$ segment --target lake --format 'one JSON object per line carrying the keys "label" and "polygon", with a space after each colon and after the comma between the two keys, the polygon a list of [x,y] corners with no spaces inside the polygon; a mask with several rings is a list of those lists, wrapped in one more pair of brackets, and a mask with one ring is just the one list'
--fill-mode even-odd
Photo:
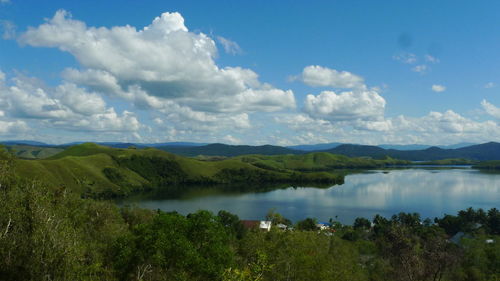
{"label": "lake", "polygon": [[157,209],[187,214],[203,208],[216,213],[222,209],[236,214],[242,219],[263,219],[268,211],[273,208],[279,213],[295,222],[308,217],[313,217],[323,222],[331,218],[350,225],[357,216],[372,219],[376,213],[387,217],[400,212],[419,212],[422,218],[430,218],[439,217],[446,213],[455,215],[458,210],[470,207],[488,209],[493,207],[500,208],[500,173],[487,173],[468,168],[460,169],[434,169],[412,168],[411,169],[377,170],[354,174],[346,176],[344,184],[325,188],[301,187],[288,187],[261,192],[241,192],[227,191],[229,188],[193,188],[174,199],[157,193],[132,197],[118,203],[123,204],[135,204],[142,208]]}

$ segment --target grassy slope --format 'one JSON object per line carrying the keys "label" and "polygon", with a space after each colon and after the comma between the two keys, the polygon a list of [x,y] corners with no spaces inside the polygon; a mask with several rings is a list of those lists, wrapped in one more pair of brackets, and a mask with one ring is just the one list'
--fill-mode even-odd
{"label": "grassy slope", "polygon": [[[175,161],[190,180],[195,181],[202,178],[217,181],[219,172],[226,170],[239,170],[250,174],[265,173],[271,175],[273,179],[280,181],[293,180],[292,175],[300,174],[302,180],[333,180],[338,179],[338,175],[323,173],[299,173],[291,171],[296,164],[292,164],[283,169],[265,168],[244,161],[240,158],[234,158],[218,161],[202,161],[191,158],[186,158],[152,148],[138,150],[134,149],[116,149],[87,143],[81,145],[77,145],[47,159],[39,160],[18,160],[16,167],[18,174],[28,178],[34,178],[52,185],[65,186],[81,193],[89,190],[96,194],[108,193],[115,194],[126,194],[131,188],[139,190],[151,183],[142,176],[128,168],[118,164],[115,159],[128,158],[134,155],[148,157],[157,157]],[[114,168],[123,176],[129,187],[120,186],[107,178],[103,172],[104,168]]]}
{"label": "grassy slope", "polygon": [[259,167],[264,167],[270,169],[275,169],[279,170],[284,169],[302,171],[322,171],[334,169],[376,168],[382,167],[399,164],[397,165],[409,164],[408,161],[390,159],[382,160],[377,160],[365,158],[351,158],[346,156],[333,154],[322,152],[317,152],[301,155],[288,155],[268,156],[254,155],[240,156],[235,158],[243,162],[250,163]]}
{"label": "grassy slope", "polygon": [[7,145],[6,147],[8,151],[14,153],[18,158],[27,159],[42,159],[50,157],[63,151],[64,149],[52,147],[42,147],[26,145]]}
{"label": "grassy slope", "polygon": [[[390,159],[382,160],[376,160],[364,158],[350,158],[345,156],[326,153],[313,153],[301,155],[278,155],[274,156],[252,155],[241,156],[217,161],[205,161],[179,156],[153,148],[141,149],[126,149],[112,148],[89,143],[79,145],[73,146],[58,154],[43,160],[18,160],[16,165],[18,174],[28,178],[34,178],[52,185],[65,186],[81,193],[120,195],[125,195],[134,190],[140,190],[146,187],[155,188],[155,183],[150,181],[146,175],[123,161],[137,156],[143,159],[160,158],[175,163],[173,173],[181,174],[183,180],[191,183],[202,182],[213,183],[248,182],[311,182],[333,183],[342,181],[341,173],[324,172],[334,169],[377,168],[393,164],[405,164],[409,162]],[[103,171],[110,168],[122,179],[118,181],[109,179]],[[151,171],[158,166],[143,166],[142,162],[133,162],[144,170]]]}

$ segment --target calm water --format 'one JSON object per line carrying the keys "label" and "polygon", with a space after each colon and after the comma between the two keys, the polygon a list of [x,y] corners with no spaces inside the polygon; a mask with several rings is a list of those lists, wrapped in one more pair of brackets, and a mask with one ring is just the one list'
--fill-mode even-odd
{"label": "calm water", "polygon": [[372,218],[376,213],[388,217],[399,212],[419,212],[423,218],[441,216],[445,213],[454,214],[459,210],[469,207],[488,209],[493,207],[500,208],[500,174],[483,173],[472,169],[444,169],[436,170],[415,168],[402,170],[376,171],[350,175],[345,178],[345,184],[326,188],[292,187],[265,192],[253,193],[229,192],[214,188],[190,191],[176,199],[167,199],[158,194],[131,198],[121,203],[128,204],[136,204],[141,207],[188,214],[199,209],[211,210],[215,213],[222,209],[235,213],[242,219],[262,219],[271,208],[293,221],[301,220],[307,217],[314,217],[326,222],[329,218],[336,218],[343,223],[352,223],[356,217]]}

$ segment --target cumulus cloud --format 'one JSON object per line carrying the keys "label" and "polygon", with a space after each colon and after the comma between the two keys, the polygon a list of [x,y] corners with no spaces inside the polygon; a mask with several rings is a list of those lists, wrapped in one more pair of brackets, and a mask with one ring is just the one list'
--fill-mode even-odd
{"label": "cumulus cloud", "polygon": [[383,115],[386,102],[376,91],[365,90],[363,91],[356,91],[344,92],[337,94],[332,91],[322,91],[318,96],[310,95],[307,96],[305,102],[304,109],[311,117],[333,121],[362,120],[375,120],[380,119]]}
{"label": "cumulus cloud", "polygon": [[27,131],[29,129],[27,125],[24,121],[16,120],[18,121],[10,121],[0,120],[0,135],[10,135],[14,134],[23,133]]}
{"label": "cumulus cloud", "polygon": [[331,122],[326,120],[313,118],[307,114],[301,113],[296,114],[289,113],[285,114],[282,114],[274,117],[274,122],[285,125],[290,128],[297,132],[309,132],[313,131],[319,133],[325,133],[329,134],[334,133],[336,129]]}
{"label": "cumulus cloud", "polygon": [[64,72],[64,77],[75,83],[80,83],[97,90],[101,90],[133,100],[164,102],[169,101],[196,111],[220,113],[234,112],[275,111],[295,107],[295,99],[292,90],[285,91],[259,81],[257,74],[251,70],[238,67],[218,67],[214,60],[217,53],[215,42],[205,34],[190,32],[184,24],[184,18],[178,13],[164,13],[159,17],[155,18],[151,24],[139,30],[132,26],[100,27],[88,27],[84,22],[72,19],[68,12],[61,10],[45,23],[37,27],[31,27],[19,37],[19,43],[39,47],[54,47],[72,54],[85,69],[81,70],[69,69]]}
{"label": "cumulus cloud", "polygon": [[242,54],[243,52],[240,46],[235,42],[229,39],[225,38],[221,36],[217,36],[217,38],[218,42],[222,45],[226,53],[233,55]]}
{"label": "cumulus cloud", "polygon": [[[37,120],[47,122],[50,126],[72,130],[101,131],[135,131],[140,128],[140,124],[134,114],[125,110],[121,115],[116,113],[113,107],[107,108],[104,100],[97,93],[89,93],[84,89],[80,88],[73,84],[67,83],[62,84],[55,88],[43,86],[41,82],[36,79],[25,77],[14,77],[12,85],[5,85],[5,78],[0,80],[0,109],[10,117],[15,118]],[[22,123],[15,123],[15,125],[22,125]]]}
{"label": "cumulus cloud", "polygon": [[[278,119],[275,121],[303,134],[310,133],[315,135],[315,139],[325,138],[329,141],[370,144],[391,143],[405,144],[420,143],[439,145],[440,144],[449,144],[451,139],[454,143],[463,141],[482,142],[500,139],[500,126],[495,122],[490,120],[482,121],[476,121],[465,117],[451,110],[443,112],[431,112],[424,116],[418,117],[399,116],[372,121],[336,122],[315,119],[303,114]],[[487,107],[490,114],[500,118],[500,109],[483,102],[483,107]],[[292,137],[293,143],[313,143],[314,139],[301,141]]]}
{"label": "cumulus cloud", "polygon": [[364,81],[362,77],[346,71],[339,71],[325,67],[320,66],[316,65],[312,65],[304,68],[302,73],[299,78],[302,81],[306,84],[310,86],[330,87],[337,88],[360,88],[364,87]]}
{"label": "cumulus cloud", "polygon": [[432,88],[432,91],[440,93],[438,92],[444,92],[446,89],[446,87],[442,85],[437,84],[433,84],[435,85],[432,85],[431,90]]}

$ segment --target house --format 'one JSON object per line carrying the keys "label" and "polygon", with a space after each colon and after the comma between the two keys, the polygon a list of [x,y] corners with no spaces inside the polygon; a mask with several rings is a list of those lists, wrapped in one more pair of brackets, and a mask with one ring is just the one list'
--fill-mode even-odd
{"label": "house", "polygon": [[320,223],[316,224],[316,227],[321,230],[326,230],[330,228],[330,223],[324,222],[318,222]]}
{"label": "house", "polygon": [[287,225],[280,223],[276,225],[276,227],[282,230],[287,230],[288,226],[287,228]]}
{"label": "house", "polygon": [[270,221],[260,221],[259,229],[267,231],[270,231],[271,229],[272,222]]}
{"label": "house", "polygon": [[241,220],[241,222],[246,229],[258,229],[268,231],[270,231],[272,223],[271,221],[267,221],[251,220]]}
{"label": "house", "polygon": [[241,220],[241,222],[246,229],[255,229],[259,227],[260,223],[260,221],[256,220]]}

